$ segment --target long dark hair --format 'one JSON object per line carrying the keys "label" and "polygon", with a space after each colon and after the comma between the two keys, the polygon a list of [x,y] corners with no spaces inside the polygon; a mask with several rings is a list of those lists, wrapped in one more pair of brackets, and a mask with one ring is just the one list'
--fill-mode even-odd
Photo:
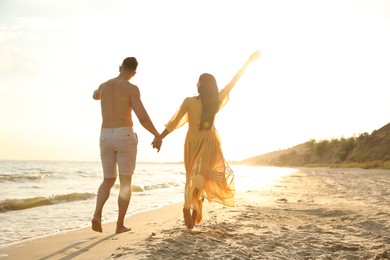
{"label": "long dark hair", "polygon": [[201,100],[202,106],[201,120],[199,130],[208,130],[212,128],[214,122],[215,116],[219,109],[219,92],[215,77],[212,75],[207,73],[203,73],[199,78],[198,87],[199,96]]}

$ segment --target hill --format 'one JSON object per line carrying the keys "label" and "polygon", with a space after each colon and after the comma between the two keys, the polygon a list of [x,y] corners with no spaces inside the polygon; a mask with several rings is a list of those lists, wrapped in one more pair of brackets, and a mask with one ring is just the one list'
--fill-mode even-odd
{"label": "hill", "polygon": [[240,164],[253,165],[286,166],[322,166],[345,167],[360,167],[369,168],[373,167],[390,168],[390,123],[377,130],[374,130],[371,134],[365,133],[353,137],[318,141],[312,139],[306,142],[287,149],[272,152],[246,159],[239,162]]}

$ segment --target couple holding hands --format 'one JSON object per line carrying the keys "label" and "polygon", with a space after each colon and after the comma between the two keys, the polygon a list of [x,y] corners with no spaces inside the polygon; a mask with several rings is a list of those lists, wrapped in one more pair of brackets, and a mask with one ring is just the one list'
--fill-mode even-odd
{"label": "couple holding hands", "polygon": [[103,83],[93,92],[93,99],[101,101],[102,124],[100,136],[100,152],[104,178],[98,190],[95,212],[92,221],[92,230],[102,232],[101,218],[104,205],[109,197],[111,189],[114,184],[119,172],[120,189],[118,199],[118,217],[116,225],[116,234],[132,230],[124,225],[124,220],[131,198],[131,187],[132,175],[135,170],[138,139],[133,129],[132,110],[142,126],[155,136],[151,146],[159,151],[164,138],[175,130],[188,123],[188,131],[185,139],[184,152],[184,161],[186,176],[183,211],[185,227],[191,229],[202,221],[202,210],[204,198],[230,206],[234,206],[234,199],[235,191],[233,175],[224,158],[219,135],[214,126],[215,114],[225,105],[229,98],[229,93],[251,63],[260,57],[260,51],[253,52],[243,65],[224,88],[220,90],[213,75],[206,73],[200,75],[197,85],[198,95],[185,98],[180,107],[169,121],[161,135],[155,128],[141,100],[139,88],[128,81],[136,74],[138,63],[134,57],[129,57],[125,59],[120,67],[118,76]]}

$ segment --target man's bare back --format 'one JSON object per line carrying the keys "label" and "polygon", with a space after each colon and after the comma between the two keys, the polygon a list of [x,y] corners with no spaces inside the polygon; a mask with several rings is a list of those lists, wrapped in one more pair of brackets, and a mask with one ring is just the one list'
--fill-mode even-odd
{"label": "man's bare back", "polygon": [[132,117],[131,112],[132,112],[131,101],[133,95],[137,95],[139,91],[137,87],[126,80],[121,78],[117,77],[106,82],[100,85],[98,89],[94,94],[94,99],[101,99],[102,127],[103,128],[133,127]]}

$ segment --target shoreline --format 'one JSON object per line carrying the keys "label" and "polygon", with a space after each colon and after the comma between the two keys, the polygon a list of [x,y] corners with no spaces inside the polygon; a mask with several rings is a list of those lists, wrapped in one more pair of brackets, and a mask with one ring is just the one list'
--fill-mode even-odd
{"label": "shoreline", "polygon": [[126,218],[126,225],[133,229],[129,232],[115,235],[115,223],[103,224],[103,233],[93,232],[90,227],[21,243],[7,248],[0,248],[0,259],[219,259],[322,259],[326,260],[337,259],[390,259],[390,193],[387,188],[390,181],[390,172],[386,170],[373,170],[305,168],[284,177],[277,183],[260,191],[237,192],[236,197],[236,207],[231,208],[218,204],[205,201],[204,210],[204,220],[192,230],[185,229],[182,217],[182,203],[176,203],[148,211],[137,213]]}
{"label": "shoreline", "polygon": [[[0,259],[2,259],[1,251],[5,248],[16,247],[20,244],[25,243],[29,243],[35,240],[39,240],[48,238],[53,237],[64,235],[67,233],[74,232],[82,230],[87,230],[91,229],[91,223],[86,224],[86,225],[73,228],[66,229],[64,230],[60,230],[55,232],[28,238],[17,241],[15,241],[0,245]],[[162,209],[165,207],[171,206],[175,204],[182,204],[178,202],[173,202],[160,206],[154,207],[136,212],[126,216],[125,219],[125,224],[127,220],[128,221],[132,221],[131,220],[135,215],[144,214],[149,214],[148,212]],[[109,229],[113,228],[110,226],[114,225],[114,232],[115,230],[115,224],[116,218],[112,218],[110,219],[105,219],[102,223],[103,229],[106,225]],[[98,234],[100,233],[96,232],[94,233]]]}
{"label": "shoreline", "polygon": [[174,203],[160,207],[140,212],[126,217],[125,224],[133,230],[119,234],[115,234],[116,222],[102,223],[103,233],[95,232],[91,229],[91,226],[47,235],[42,237],[33,238],[0,247],[0,259],[94,259],[109,259],[113,251],[123,243],[135,240],[145,239],[152,234],[148,229],[144,229],[145,226],[151,226],[158,227],[159,221],[155,216],[162,214],[165,221],[170,220],[181,220],[181,211],[182,203]]}

